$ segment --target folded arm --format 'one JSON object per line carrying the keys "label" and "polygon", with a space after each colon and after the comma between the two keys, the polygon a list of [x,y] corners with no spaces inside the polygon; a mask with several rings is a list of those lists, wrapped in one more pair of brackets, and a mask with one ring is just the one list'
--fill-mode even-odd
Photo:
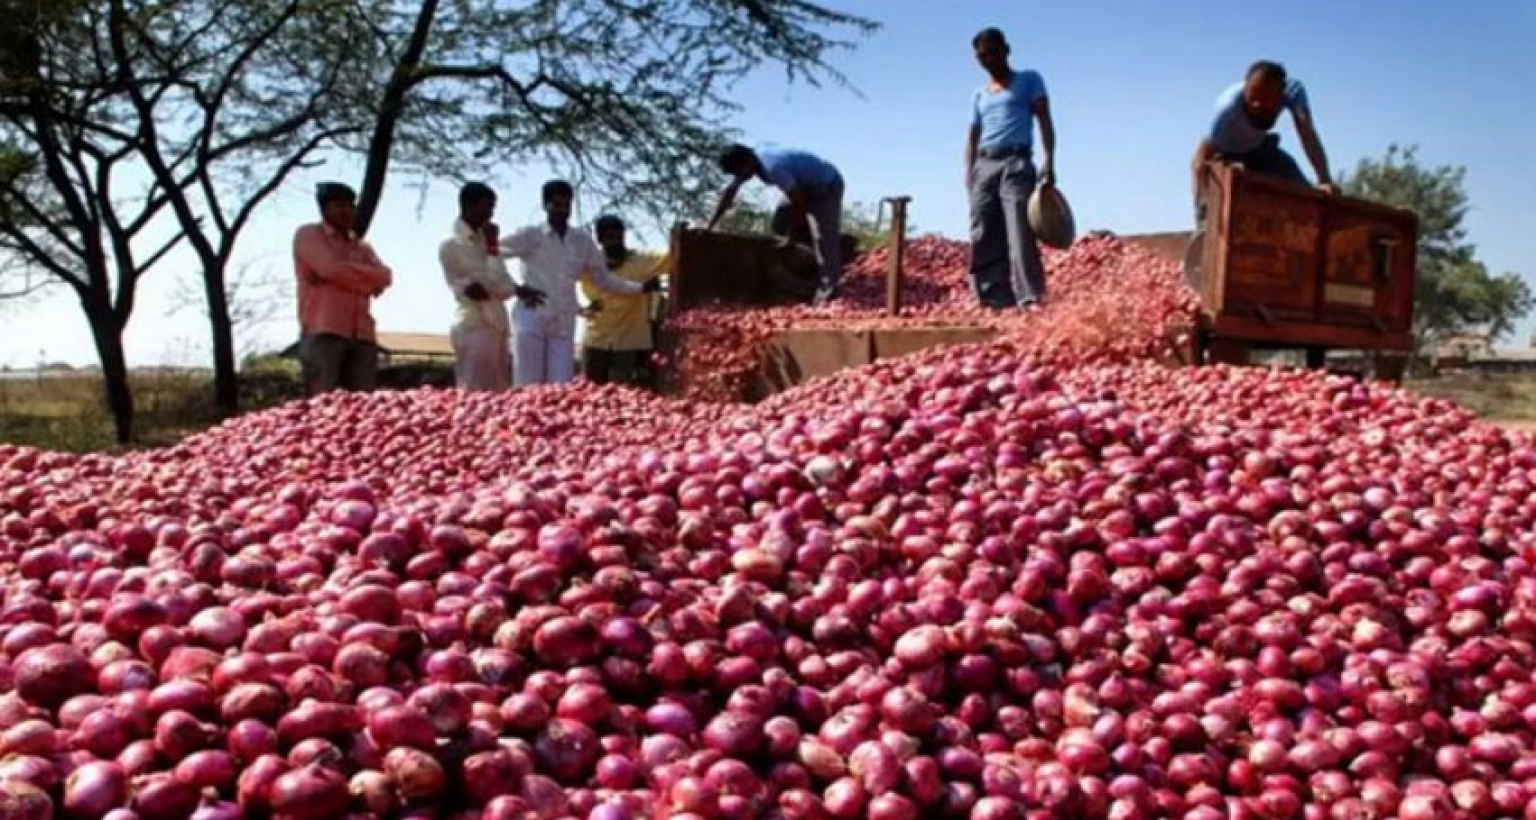
{"label": "folded arm", "polygon": [[391,271],[379,262],[373,252],[365,246],[366,256],[364,261],[349,259],[335,251],[332,244],[318,231],[302,230],[295,236],[294,247],[295,260],[304,268],[324,283],[358,293],[376,295],[391,284]]}
{"label": "folded arm", "polygon": [[440,259],[448,286],[457,295],[473,299],[477,298],[476,293],[481,293],[497,300],[506,300],[514,295],[515,285],[499,259],[482,255],[458,242],[449,241],[440,248]]}

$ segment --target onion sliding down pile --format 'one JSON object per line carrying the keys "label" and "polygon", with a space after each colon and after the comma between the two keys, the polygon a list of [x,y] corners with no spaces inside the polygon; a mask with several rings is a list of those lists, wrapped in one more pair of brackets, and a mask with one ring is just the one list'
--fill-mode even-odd
{"label": "onion sliding down pile", "polygon": [[[1453,405],[1339,377],[1282,370],[1165,367],[1148,360],[1191,303],[1173,270],[1110,239],[1088,239],[1052,260],[1053,305],[1026,316],[999,316],[999,342],[927,351],[813,381],[753,406],[670,400],[616,387],[541,388],[497,395],[432,390],[323,397],[232,420],[173,447],[118,456],[58,454],[0,444],[0,819],[407,818],[411,820],[919,820],[1044,820],[1048,818],[1536,820],[1536,446]],[[860,313],[858,277],[843,307],[750,314],[751,330]],[[927,302],[958,305],[954,247],[918,243],[946,260]]]}

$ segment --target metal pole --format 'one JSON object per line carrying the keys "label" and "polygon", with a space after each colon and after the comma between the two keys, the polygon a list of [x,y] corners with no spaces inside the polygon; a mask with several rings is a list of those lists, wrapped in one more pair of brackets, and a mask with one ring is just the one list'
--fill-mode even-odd
{"label": "metal pole", "polygon": [[905,248],[906,209],[911,200],[911,196],[897,196],[884,199],[891,205],[891,263],[887,275],[887,291],[886,308],[889,316],[898,316],[901,309],[901,293]]}

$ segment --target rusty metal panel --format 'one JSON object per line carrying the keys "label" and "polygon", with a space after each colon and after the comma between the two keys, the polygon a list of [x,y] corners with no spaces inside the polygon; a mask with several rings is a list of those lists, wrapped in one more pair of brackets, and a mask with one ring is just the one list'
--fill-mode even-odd
{"label": "rusty metal panel", "polygon": [[1416,225],[1406,215],[1356,207],[1351,201],[1342,200],[1333,206],[1325,247],[1323,267],[1324,288],[1321,311],[1323,321],[1378,327],[1384,331],[1407,332],[1411,327]]}
{"label": "rusty metal panel", "polygon": [[1226,257],[1222,260],[1223,298],[1219,306],[1221,314],[1292,319],[1309,319],[1315,307],[1319,283],[1316,276],[1317,252],[1322,236],[1324,211],[1317,199],[1297,197],[1294,192],[1270,184],[1270,180],[1254,175],[1240,174],[1231,187],[1230,219],[1226,232]]}
{"label": "rusty metal panel", "polygon": [[709,304],[761,307],[808,302],[814,293],[816,272],[813,252],[796,245],[785,246],[772,237],[715,232],[680,226],[674,230],[672,239],[673,273],[671,309],[674,313]]}
{"label": "rusty metal panel", "polygon": [[1275,345],[1401,349],[1411,325],[1417,223],[1411,213],[1357,200],[1331,196],[1286,180],[1221,168],[1204,179],[1204,195],[1209,203],[1202,281],[1198,283],[1206,325],[1216,336]]}
{"label": "rusty metal panel", "polygon": [[710,303],[741,305],[758,305],[765,301],[768,289],[763,262],[764,255],[773,248],[774,242],[767,238],[723,233],[682,227],[674,230],[673,243],[674,264],[672,308],[675,312]]}

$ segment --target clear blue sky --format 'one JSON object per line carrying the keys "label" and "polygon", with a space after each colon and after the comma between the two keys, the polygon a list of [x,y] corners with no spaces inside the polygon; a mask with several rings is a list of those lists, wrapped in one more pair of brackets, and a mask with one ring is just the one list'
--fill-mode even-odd
{"label": "clear blue sky", "polygon": [[[764,70],[740,86],[736,96],[746,108],[736,124],[752,139],[804,146],[839,164],[847,178],[849,200],[873,201],[893,193],[913,196],[912,218],[920,228],[963,237],[967,220],[960,161],[971,90],[983,79],[970,54],[969,37],[982,26],[997,25],[1011,36],[1015,65],[1041,70],[1049,89],[1059,134],[1058,174],[1084,229],[1103,227],[1123,233],[1185,229],[1189,219],[1187,162],[1218,92],[1256,58],[1276,58],[1307,83],[1321,134],[1336,169],[1348,169],[1362,156],[1379,155],[1391,142],[1416,143],[1425,162],[1464,164],[1474,208],[1467,225],[1490,268],[1536,274],[1536,111],[1531,105],[1536,68],[1536,1],[1512,0],[1458,2],[1335,0],[1259,3],[1206,0],[1077,0],[1052,4],[997,0],[859,0],[835,5],[881,20],[886,28],[837,60],[856,89],[787,87],[780,71]],[[445,332],[453,308],[435,259],[435,248],[454,213],[453,190],[443,185],[420,191],[402,177],[393,185],[371,239],[395,270],[397,284],[376,306],[384,330]],[[192,267],[182,259],[153,274],[130,330],[130,356],[136,364],[206,362],[202,317],[191,310],[169,315],[167,294]],[[68,295],[59,293],[26,309],[0,313],[0,362],[30,366],[40,354],[85,365],[94,359],[84,325]],[[317,174],[294,180],[262,214],[241,247],[240,260],[289,279],[288,241],[294,226],[313,217],[310,188]],[[500,169],[503,225],[537,221],[536,185],[547,168]],[[256,346],[279,346],[294,337],[291,307],[284,303],[275,321],[258,332]],[[358,171],[336,162],[317,175],[356,179]],[[1284,145],[1301,154],[1288,120],[1280,127]]]}

